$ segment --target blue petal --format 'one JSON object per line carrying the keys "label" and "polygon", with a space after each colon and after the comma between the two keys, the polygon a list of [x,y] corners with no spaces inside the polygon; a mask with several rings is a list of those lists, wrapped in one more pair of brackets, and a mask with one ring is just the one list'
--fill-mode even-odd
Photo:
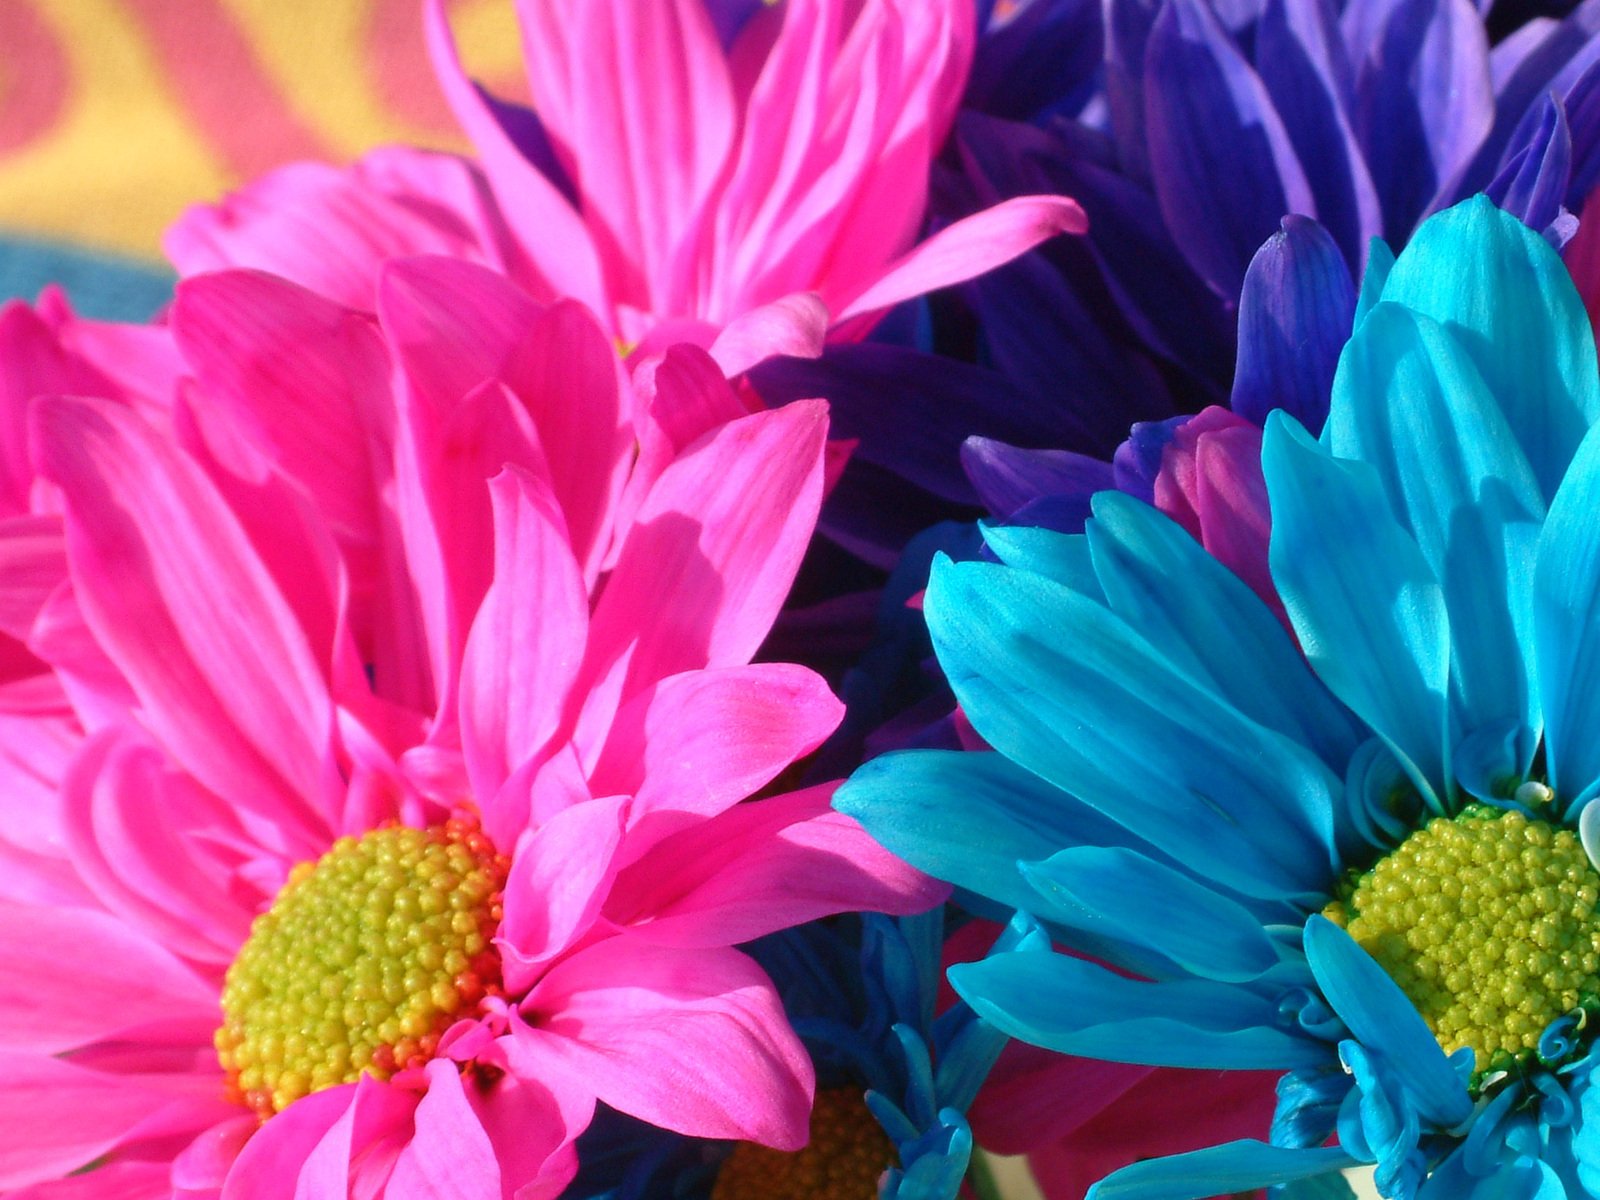
{"label": "blue petal", "polygon": [[1420,1131],[1419,1115],[1389,1071],[1383,1056],[1365,1049],[1359,1042],[1341,1042],[1340,1057],[1354,1078],[1355,1090],[1346,1096],[1339,1115],[1338,1141],[1359,1158],[1376,1163],[1375,1181],[1382,1195],[1392,1196],[1408,1194],[1402,1183],[1424,1172],[1416,1155]]}
{"label": "blue petal", "polygon": [[1285,1149],[1254,1141],[1237,1141],[1189,1153],[1144,1161],[1122,1169],[1093,1186],[1085,1200],[1191,1200],[1252,1190],[1276,1184],[1333,1173],[1355,1164],[1355,1160],[1338,1147],[1301,1150]]}
{"label": "blue petal", "polygon": [[1162,213],[1174,239],[1198,274],[1225,298],[1238,294],[1248,261],[1286,213],[1316,214],[1315,202],[1286,130],[1260,79],[1203,0],[1166,0],[1148,39],[1144,85],[1144,105],[1152,179]]}
{"label": "blue petal", "polygon": [[1275,1186],[1268,1192],[1268,1200],[1357,1200],[1356,1194],[1342,1174],[1330,1173],[1303,1180]]}
{"label": "blue petal", "polygon": [[1327,1043],[1282,1026],[1275,1000],[1238,987],[1206,981],[1142,982],[1113,972],[1094,963],[1062,954],[1012,953],[949,968],[950,983],[981,1017],[1013,1037],[1045,1048],[1082,1056],[1136,1064],[1224,1069],[1288,1069],[1326,1062],[1332,1050]]}
{"label": "blue petal", "polygon": [[1123,172],[1137,180],[1147,180],[1150,174],[1147,149],[1143,77],[1146,69],[1147,46],[1159,7],[1158,0],[1105,0],[1105,90],[1110,116],[1110,126],[1116,138],[1117,156]]}
{"label": "blue petal", "polygon": [[991,745],[1027,769],[1071,792],[1189,867],[1245,895],[1267,898],[1322,895],[1333,869],[1329,833],[1335,779],[1310,752],[1249,720],[1192,680],[1102,606],[1040,576],[990,564],[937,562],[925,600],[925,613],[941,663],[967,716]]}
{"label": "blue petal", "polygon": [[1311,430],[1319,430],[1327,412],[1338,356],[1351,332],[1356,294],[1345,259],[1324,228],[1308,218],[1290,216],[1252,258],[1240,296],[1238,361],[1230,405],[1241,416],[1263,426],[1272,408],[1283,408]]}
{"label": "blue petal", "polygon": [[1257,918],[1245,908],[1185,874],[1127,849],[1080,846],[1061,850],[1044,861],[1020,864],[1024,876],[1048,905],[1042,914],[1069,928],[1098,931],[1148,946],[1188,974],[1221,982],[1244,983],[1260,977],[1280,960],[1278,952]]}
{"label": "blue petal", "polygon": [[1388,244],[1379,238],[1373,238],[1369,243],[1366,269],[1363,275],[1358,295],[1353,327],[1358,329],[1372,309],[1378,302],[1396,259]]}
{"label": "blue petal", "polygon": [[1347,113],[1354,111],[1345,43],[1339,31],[1335,6],[1322,0],[1268,0],[1256,29],[1253,59],[1263,82],[1272,97],[1312,188],[1317,215],[1348,262],[1358,262],[1367,239],[1383,232],[1381,204]]}
{"label": "blue petal", "polygon": [[1443,324],[1471,359],[1504,412],[1549,502],[1587,429],[1600,415],[1600,380],[1590,322],[1570,276],[1557,254],[1540,236],[1481,196],[1429,219],[1391,270],[1381,298],[1405,305]]}
{"label": "blue petal", "polygon": [[1095,519],[1085,537],[1111,610],[1139,632],[1152,646],[1256,722],[1281,733],[1315,752],[1338,775],[1366,733],[1312,674],[1298,648],[1258,597],[1178,526],[1152,508],[1117,492],[1095,497]]}
{"label": "blue petal", "polygon": [[1571,811],[1600,791],[1600,609],[1600,480],[1600,432],[1597,428],[1584,440],[1552,505],[1538,547],[1534,582],[1534,652],[1541,701],[1544,707],[1549,782]]}
{"label": "blue petal", "polygon": [[1524,653],[1530,643],[1532,562],[1544,505],[1539,486],[1502,413],[1467,354],[1438,322],[1387,301],[1379,304],[1350,341],[1336,377],[1334,405],[1322,441],[1336,457],[1364,460],[1376,470],[1393,510],[1410,532],[1443,591],[1452,637],[1451,689],[1457,729],[1469,734],[1489,726],[1538,729],[1539,717]]}
{"label": "blue petal", "polygon": [[1014,568],[1043,576],[1099,602],[1103,598],[1103,592],[1094,568],[1087,539],[1080,535],[1059,533],[1051,529],[996,525],[985,522],[980,524],[985,543],[1001,561]]}
{"label": "blue petal", "polygon": [[1359,1043],[1382,1055],[1386,1067],[1405,1089],[1421,1116],[1438,1126],[1449,1129],[1463,1122],[1472,1112],[1472,1101],[1463,1082],[1412,1003],[1374,960],[1341,929],[1321,916],[1312,915],[1305,928],[1305,952],[1322,993]]}
{"label": "blue petal", "polygon": [[1262,458],[1273,518],[1269,558],[1273,577],[1309,661],[1323,682],[1390,745],[1423,795],[1443,799],[1447,757],[1449,629],[1442,593],[1417,546],[1393,518],[1375,469],[1364,463],[1333,459],[1290,420],[1275,412],[1267,427]]}

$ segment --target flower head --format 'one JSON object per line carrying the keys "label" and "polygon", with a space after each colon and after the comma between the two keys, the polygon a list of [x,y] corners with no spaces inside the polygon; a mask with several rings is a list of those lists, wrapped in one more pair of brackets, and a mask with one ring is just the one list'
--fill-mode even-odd
{"label": "flower head", "polygon": [[[1319,443],[1283,413],[1269,419],[1262,453],[1271,518],[1270,573],[1296,640],[1244,585],[1167,518],[1124,494],[1101,493],[1085,535],[998,528],[990,542],[1003,564],[944,564],[925,598],[936,648],[965,712],[993,752],[894,755],[863,768],[838,801],[915,862],[985,896],[1039,915],[1059,940],[1097,958],[1016,955],[952,970],[952,983],[981,1014],[1014,1036],[1068,1053],[1135,1063],[1284,1073],[1269,1136],[1125,1167],[1094,1194],[1177,1198],[1243,1190],[1373,1162],[1384,1195],[1434,1199],[1482,1187],[1591,1193],[1594,1123],[1584,1119],[1596,1049],[1595,797],[1600,785],[1590,670],[1600,558],[1591,518],[1600,464],[1600,381],[1586,316],[1561,262],[1543,239],[1481,198],[1434,217],[1379,279],[1339,364],[1329,418]],[[913,823],[920,809],[940,812],[938,827]]]}
{"label": "flower head", "polygon": [[574,304],[538,305],[486,270],[438,260],[395,265],[384,277],[377,321],[262,274],[226,273],[183,284],[172,320],[188,378],[174,399],[170,434],[116,401],[48,397],[33,405],[31,461],[60,497],[68,575],[66,609],[28,643],[61,681],[73,721],[59,797],[0,917],[10,1068],[0,1143],[0,1188],[24,1188],[89,1168],[94,1185],[164,1194],[555,1196],[573,1175],[572,1143],[599,1101],[680,1132],[796,1146],[804,1137],[813,1073],[768,977],[733,945],[836,910],[926,908],[943,890],[878,851],[854,823],[829,811],[827,786],[740,804],[828,734],[840,710],[818,677],[799,667],[749,662],[786,593],[820,501],[826,419],[820,404],[715,421],[738,406],[704,353],[669,354],[643,396],[624,377],[606,334]]}

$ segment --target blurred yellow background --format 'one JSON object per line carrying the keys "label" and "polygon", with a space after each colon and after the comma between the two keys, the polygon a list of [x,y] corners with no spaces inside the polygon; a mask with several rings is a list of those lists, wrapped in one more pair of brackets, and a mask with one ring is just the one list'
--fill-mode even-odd
{"label": "blurred yellow background", "polygon": [[[189,202],[217,198],[228,188],[281,162],[309,156],[343,163],[376,144],[398,141],[453,149],[461,144],[434,85],[422,39],[421,0],[0,0],[0,233],[158,262],[160,232]],[[459,0],[448,7],[472,73],[503,95],[523,93],[516,24],[509,0]]]}

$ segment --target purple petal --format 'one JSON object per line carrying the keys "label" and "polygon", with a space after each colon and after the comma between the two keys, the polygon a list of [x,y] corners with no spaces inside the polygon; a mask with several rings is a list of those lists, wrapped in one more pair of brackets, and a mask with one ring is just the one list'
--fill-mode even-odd
{"label": "purple petal", "polygon": [[1067,495],[1089,495],[1114,486],[1112,464],[1063,450],[1027,450],[985,438],[968,438],[961,449],[961,462],[985,506],[998,518],[1009,520],[1018,509],[1040,498]]}
{"label": "purple petal", "polygon": [[1319,431],[1327,415],[1334,372],[1342,349],[1351,332],[1356,296],[1354,285],[1344,259],[1328,232],[1309,218],[1285,217],[1281,231],[1268,240],[1252,260],[1244,282],[1239,311],[1239,352],[1231,403],[1235,413],[1260,426],[1273,408],[1284,408],[1311,431]]}
{"label": "purple petal", "polygon": [[1513,214],[1534,230],[1542,231],[1559,216],[1571,173],[1572,141],[1563,106],[1553,96],[1547,95],[1542,104],[1538,127],[1533,137],[1511,157],[1486,189],[1488,196],[1503,209]]}
{"label": "purple petal", "polygon": [[1167,0],[1148,39],[1144,97],[1152,175],[1161,210],[1174,239],[1196,271],[1225,299],[1237,295],[1251,257],[1285,213],[1317,214],[1310,188],[1276,108],[1261,81],[1203,0]]}
{"label": "purple petal", "polygon": [[1045,110],[1064,108],[1066,100],[1088,85],[1101,64],[1102,26],[1099,0],[1036,0],[986,28],[981,37],[963,101],[964,106],[1001,117],[1025,121]]}

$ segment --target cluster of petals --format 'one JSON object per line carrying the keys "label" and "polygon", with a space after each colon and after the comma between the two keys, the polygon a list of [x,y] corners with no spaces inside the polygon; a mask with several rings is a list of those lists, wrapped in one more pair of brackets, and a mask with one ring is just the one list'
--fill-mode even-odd
{"label": "cluster of petals", "polygon": [[924,603],[937,650],[965,714],[993,750],[894,754],[863,767],[837,800],[910,860],[988,899],[1035,913],[1073,954],[1013,955],[952,969],[953,985],[990,1022],[1035,1045],[1112,1062],[1283,1074],[1270,1133],[1124,1167],[1089,1194],[1169,1200],[1301,1182],[1316,1195],[1342,1167],[1372,1163],[1385,1197],[1592,1195],[1595,1191],[1594,1046],[1575,1015],[1552,1012],[1535,1061],[1476,1091],[1470,1050],[1446,1054],[1408,997],[1355,940],[1320,915],[1347,869],[1364,870],[1435,816],[1451,817],[1472,803],[1525,811],[1581,834],[1592,863],[1599,773],[1591,663],[1600,561],[1592,519],[1599,455],[1600,380],[1586,314],[1563,264],[1539,236],[1481,197],[1431,219],[1404,253],[1369,270],[1320,443],[1284,413],[1269,418],[1261,457],[1271,518],[1269,571],[1293,637],[1265,604],[1173,522],[1128,495],[1101,493],[1084,535],[996,525],[985,534],[998,563],[939,564]]}
{"label": "cluster of petals", "polygon": [[[827,737],[842,711],[819,676],[795,665],[750,663],[791,585],[823,495],[827,410],[817,402],[751,415],[703,351],[675,348],[636,386],[603,327],[575,302],[540,303],[482,266],[427,258],[392,263],[377,278],[374,316],[255,271],[220,272],[183,283],[162,341],[170,388],[158,399],[43,376],[7,400],[8,460],[23,521],[56,556],[7,592],[5,633],[38,662],[51,709],[4,746],[7,791],[35,798],[21,836],[7,823],[0,930],[6,1087],[0,1097],[0,1189],[24,1197],[556,1196],[576,1170],[572,1143],[600,1102],[681,1133],[794,1146],[804,1139],[813,1071],[766,975],[734,945],[795,923],[842,910],[919,911],[944,891],[876,846],[818,787],[741,804]],[[451,1028],[426,1066],[314,1092],[266,1120],[227,1101],[213,1041],[223,974],[293,866],[389,822],[424,828],[464,815],[511,861],[497,944],[506,995]]]}
{"label": "cluster of petals", "polygon": [[715,0],[519,0],[517,6],[536,114],[489,97],[463,74],[438,0],[430,0],[428,28],[436,75],[478,160],[392,148],[376,152],[347,170],[302,163],[272,173],[219,205],[192,208],[167,234],[166,250],[183,274],[231,266],[263,267],[354,306],[369,307],[377,267],[395,255],[443,253],[493,266],[543,301],[562,295],[584,302],[625,346],[719,341],[718,360],[738,368],[778,350],[812,353],[832,324],[835,337],[859,336],[888,306],[998,266],[1054,234],[1084,228],[1078,205],[1060,196],[1022,196],[941,230],[922,244],[930,165],[953,120],[974,52],[977,19],[969,0],[796,0],[777,6]]}

